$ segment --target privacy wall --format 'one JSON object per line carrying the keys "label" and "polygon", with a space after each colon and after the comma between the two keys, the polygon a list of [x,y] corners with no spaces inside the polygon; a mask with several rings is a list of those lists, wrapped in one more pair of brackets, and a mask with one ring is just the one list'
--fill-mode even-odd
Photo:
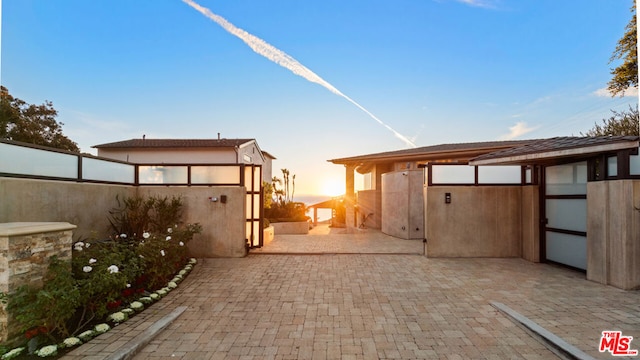
{"label": "privacy wall", "polygon": [[[195,236],[189,247],[190,255],[198,258],[221,257],[241,257],[246,255],[245,241],[245,188],[241,186],[192,187],[182,186],[138,186],[101,184],[0,177],[0,223],[17,222],[67,222],[78,226],[74,233],[74,241],[92,237],[101,239],[110,235],[110,227],[108,219],[108,211],[117,206],[116,197],[147,196],[181,196],[184,206],[184,221],[188,223],[201,223],[204,232]],[[208,198],[226,195],[226,202],[212,202]]]}

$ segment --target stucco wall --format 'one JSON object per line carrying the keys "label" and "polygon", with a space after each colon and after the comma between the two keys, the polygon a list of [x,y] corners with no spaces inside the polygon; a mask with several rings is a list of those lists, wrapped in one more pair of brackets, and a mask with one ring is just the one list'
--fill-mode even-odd
{"label": "stucco wall", "polygon": [[[522,203],[522,188],[517,186],[439,186],[426,188],[426,211],[427,257],[520,257],[522,252],[521,235]],[[451,193],[451,204],[445,204],[445,193]]]}
{"label": "stucco wall", "polygon": [[[225,257],[242,257],[246,255],[245,245],[246,241],[245,234],[245,187],[164,187],[140,186],[138,194],[142,196],[149,196],[154,195],[163,197],[180,196],[184,205],[183,218],[185,223],[200,223],[203,229],[202,233],[195,236],[188,245],[190,256],[202,258]],[[226,203],[209,201],[209,197],[215,197],[219,199],[222,194],[227,196]]]}
{"label": "stucco wall", "polygon": [[640,288],[640,209],[640,180],[614,180],[612,181],[591,182],[587,183],[587,197],[588,201],[587,212],[587,278],[593,281],[618,287],[624,289],[631,289]]}
{"label": "stucco wall", "polygon": [[[359,227],[364,219],[366,218],[365,225],[366,228],[379,229],[381,228],[381,190],[362,190],[357,193],[358,199],[358,211],[357,222]],[[367,216],[372,213],[374,215]]]}
{"label": "stucco wall", "polygon": [[423,184],[423,174],[422,170],[415,170],[413,171],[406,171],[386,173],[382,175],[382,218],[381,229],[383,233],[396,237],[404,239],[424,239],[424,203],[422,194]]}
{"label": "stucco wall", "polygon": [[122,185],[114,185],[26,179],[0,178],[0,223],[17,222],[68,222],[78,227],[74,232],[74,239],[76,240],[93,236],[104,236],[109,234],[110,226],[108,220],[108,211],[116,206],[116,196],[123,197],[134,196],[136,191],[134,187]]}
{"label": "stucco wall", "polygon": [[[116,196],[129,197],[137,195],[181,196],[184,204],[184,221],[188,223],[200,222],[203,228],[203,233],[196,236],[189,246],[191,255],[197,257],[245,257],[245,187],[175,187],[155,186],[139,187],[115,185],[7,178],[0,178],[0,223],[15,222],[67,222],[78,226],[74,233],[74,240],[90,237],[104,237],[110,235],[110,226],[108,220],[108,211],[117,206]],[[210,202],[208,197],[227,195],[227,203]]]}
{"label": "stucco wall", "polygon": [[[103,149],[98,149],[98,156],[138,164],[185,163],[195,164],[196,163],[236,163],[237,155],[233,149],[218,148],[206,148],[202,149],[196,148],[186,148],[174,149],[168,148],[164,149],[160,148],[146,149],[113,149],[105,148]],[[241,156],[239,163],[243,163]]]}

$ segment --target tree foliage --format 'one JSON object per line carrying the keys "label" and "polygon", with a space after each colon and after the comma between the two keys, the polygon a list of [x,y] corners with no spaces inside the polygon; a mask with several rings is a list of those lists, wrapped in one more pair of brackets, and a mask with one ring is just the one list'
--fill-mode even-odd
{"label": "tree foliage", "polygon": [[52,102],[48,101],[40,105],[28,104],[24,101],[9,94],[8,90],[4,86],[0,86],[0,139],[4,139],[18,141],[61,149],[75,152],[79,152],[80,150],[77,144],[62,133],[62,127],[64,124],[56,121],[57,112],[54,108]]}
{"label": "tree foliage", "polygon": [[612,78],[608,84],[608,89],[613,96],[622,95],[629,87],[638,87],[637,42],[636,5],[635,0],[631,9],[632,17],[625,29],[624,35],[618,42],[614,52],[610,60],[610,63],[617,60],[623,60],[622,64],[611,70]]}
{"label": "tree foliage", "polygon": [[630,106],[628,111],[619,111],[611,110],[613,115],[607,119],[603,119],[601,124],[594,124],[594,127],[585,133],[580,134],[584,136],[603,136],[626,135],[636,136],[640,135],[639,127],[640,123],[638,108],[637,104],[635,108]]}

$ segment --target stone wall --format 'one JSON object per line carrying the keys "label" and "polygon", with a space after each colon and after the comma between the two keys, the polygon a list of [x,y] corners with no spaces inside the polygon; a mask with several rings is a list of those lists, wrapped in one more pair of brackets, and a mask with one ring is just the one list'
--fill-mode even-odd
{"label": "stone wall", "polygon": [[[50,257],[56,256],[61,260],[71,262],[72,251],[71,253],[73,230],[77,227],[68,223],[0,223],[0,290],[7,295],[21,286],[26,285],[39,287],[43,285],[42,281],[47,271]],[[3,343],[17,334],[17,330],[11,324],[3,307],[0,313],[0,339]]]}

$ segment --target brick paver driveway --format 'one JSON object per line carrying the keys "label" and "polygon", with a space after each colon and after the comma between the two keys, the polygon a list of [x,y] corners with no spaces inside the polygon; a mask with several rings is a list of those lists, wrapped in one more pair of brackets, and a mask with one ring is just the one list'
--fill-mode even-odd
{"label": "brick paver driveway", "polygon": [[349,254],[281,255],[252,254],[242,259],[203,259],[179,288],[141,314],[71,353],[66,358],[104,358],[101,354],[116,348],[149,325],[154,316],[160,316],[180,305],[189,306],[186,311],[137,355],[135,359],[177,358],[190,359],[439,359],[546,359],[556,357],[540,343],[490,305],[490,301],[502,302],[590,355],[599,358],[614,358],[598,352],[600,333],[604,330],[619,330],[634,337],[632,348],[640,348],[640,294],[636,291],[623,291],[584,280],[584,274],[545,264],[535,264],[519,259],[429,259],[421,255],[401,254]]}

